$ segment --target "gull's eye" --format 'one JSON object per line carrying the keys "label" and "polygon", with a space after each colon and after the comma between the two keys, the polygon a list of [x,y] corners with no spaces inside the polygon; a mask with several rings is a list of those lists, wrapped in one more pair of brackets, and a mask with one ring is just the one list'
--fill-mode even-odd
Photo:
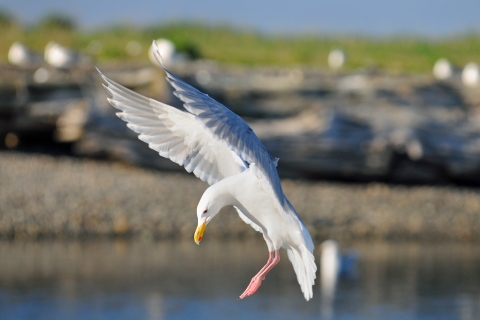
{"label": "gull's eye", "polygon": [[207,209],[206,208],[203,212],[203,213],[207,213]]}

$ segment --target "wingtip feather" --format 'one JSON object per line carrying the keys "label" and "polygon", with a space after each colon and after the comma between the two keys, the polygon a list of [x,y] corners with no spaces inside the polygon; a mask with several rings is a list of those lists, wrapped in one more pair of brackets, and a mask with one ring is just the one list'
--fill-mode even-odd
{"label": "wingtip feather", "polygon": [[96,65],[95,68],[103,80],[104,81],[108,83],[109,83],[112,81],[104,75]]}
{"label": "wingtip feather", "polygon": [[105,76],[103,74],[97,66],[95,66],[95,68],[99,74],[103,77]]}
{"label": "wingtip feather", "polygon": [[[113,98],[113,96],[114,96],[112,91],[110,87],[107,85],[103,83],[102,84],[102,85],[110,96]],[[111,104],[110,99],[110,98],[107,98],[107,101],[108,99]]]}
{"label": "wingtip feather", "polygon": [[116,109],[122,110],[121,109],[117,107],[116,102],[113,98],[107,98],[107,100],[110,104],[111,105]]}
{"label": "wingtip feather", "polygon": [[152,51],[154,55],[155,58],[159,64],[162,68],[167,69],[163,61],[163,59],[160,54],[159,49],[155,40],[153,40],[152,43]]}

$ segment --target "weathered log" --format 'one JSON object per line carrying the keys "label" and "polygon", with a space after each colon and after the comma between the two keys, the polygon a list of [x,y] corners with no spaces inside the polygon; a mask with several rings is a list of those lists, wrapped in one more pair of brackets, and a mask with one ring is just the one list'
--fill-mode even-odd
{"label": "weathered log", "polygon": [[[428,182],[452,179],[479,181],[480,163],[480,126],[476,124],[476,101],[455,78],[439,82],[425,76],[395,76],[369,71],[352,74],[331,73],[315,70],[268,68],[249,69],[224,67],[210,62],[195,62],[177,66],[180,76],[220,101],[247,120],[273,156],[280,157],[279,172],[293,176],[322,177],[345,177],[351,179],[377,179]],[[6,68],[5,76],[0,82],[0,92],[4,97],[1,107],[2,132],[21,130],[39,130],[47,125],[56,130],[55,136],[58,141],[76,142],[75,151],[85,155],[109,157],[135,164],[170,170],[183,170],[178,166],[164,159],[137,138],[115,115],[116,111],[106,101],[107,95],[100,85],[100,79],[92,68],[63,71],[47,68],[48,80],[40,83],[34,79],[38,69]],[[113,79],[142,94],[178,106],[179,102],[168,92],[161,69],[143,66],[103,66],[102,70]]]}

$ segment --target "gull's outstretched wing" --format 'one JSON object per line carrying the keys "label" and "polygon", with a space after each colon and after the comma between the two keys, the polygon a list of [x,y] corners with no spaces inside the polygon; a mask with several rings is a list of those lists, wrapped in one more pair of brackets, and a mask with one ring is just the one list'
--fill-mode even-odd
{"label": "gull's outstretched wing", "polygon": [[298,216],[290,210],[283,192],[280,180],[276,167],[278,159],[270,156],[264,146],[252,130],[245,121],[220,103],[186,83],[180,79],[166,68],[163,62],[155,41],[153,41],[153,52],[155,57],[166,73],[168,81],[175,90],[174,94],[184,102],[185,109],[196,117],[218,139],[225,142],[241,159],[249,164],[255,163],[263,180],[268,183],[262,183],[267,192],[271,192],[277,200],[276,204],[279,210],[283,215],[286,221],[299,221]]}
{"label": "gull's outstretched wing", "polygon": [[225,142],[216,138],[196,116],[149,98],[143,96],[128,89],[109,79],[99,71],[105,82],[104,86],[111,96],[108,100],[114,107],[120,110],[116,115],[128,123],[127,126],[139,135],[139,139],[147,143],[151,149],[156,150],[162,156],[168,158],[182,166],[189,172],[193,172],[198,178],[211,184],[215,183],[228,176],[240,173],[247,168],[245,164],[231,149]]}
{"label": "gull's outstretched wing", "polygon": [[[136,93],[122,86],[108,78],[99,71],[105,83],[104,87],[111,96],[109,102],[116,108],[122,111],[117,113],[118,117],[127,122],[127,126],[139,135],[139,139],[149,144],[150,148],[159,152],[161,156],[166,157],[180,165],[184,166],[188,172],[193,172],[197,177],[211,185],[228,176],[240,173],[248,167],[224,142],[215,138],[211,132],[193,115]],[[236,208],[240,217],[257,231],[262,232],[260,228],[243,214],[240,210]]]}

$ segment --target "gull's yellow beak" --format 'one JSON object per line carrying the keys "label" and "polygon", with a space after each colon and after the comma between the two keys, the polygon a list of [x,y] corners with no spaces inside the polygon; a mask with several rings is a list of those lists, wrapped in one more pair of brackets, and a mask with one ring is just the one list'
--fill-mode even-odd
{"label": "gull's yellow beak", "polygon": [[202,225],[198,226],[195,232],[194,237],[194,241],[195,241],[198,246],[203,237],[204,232],[206,228],[206,223],[205,221]]}

